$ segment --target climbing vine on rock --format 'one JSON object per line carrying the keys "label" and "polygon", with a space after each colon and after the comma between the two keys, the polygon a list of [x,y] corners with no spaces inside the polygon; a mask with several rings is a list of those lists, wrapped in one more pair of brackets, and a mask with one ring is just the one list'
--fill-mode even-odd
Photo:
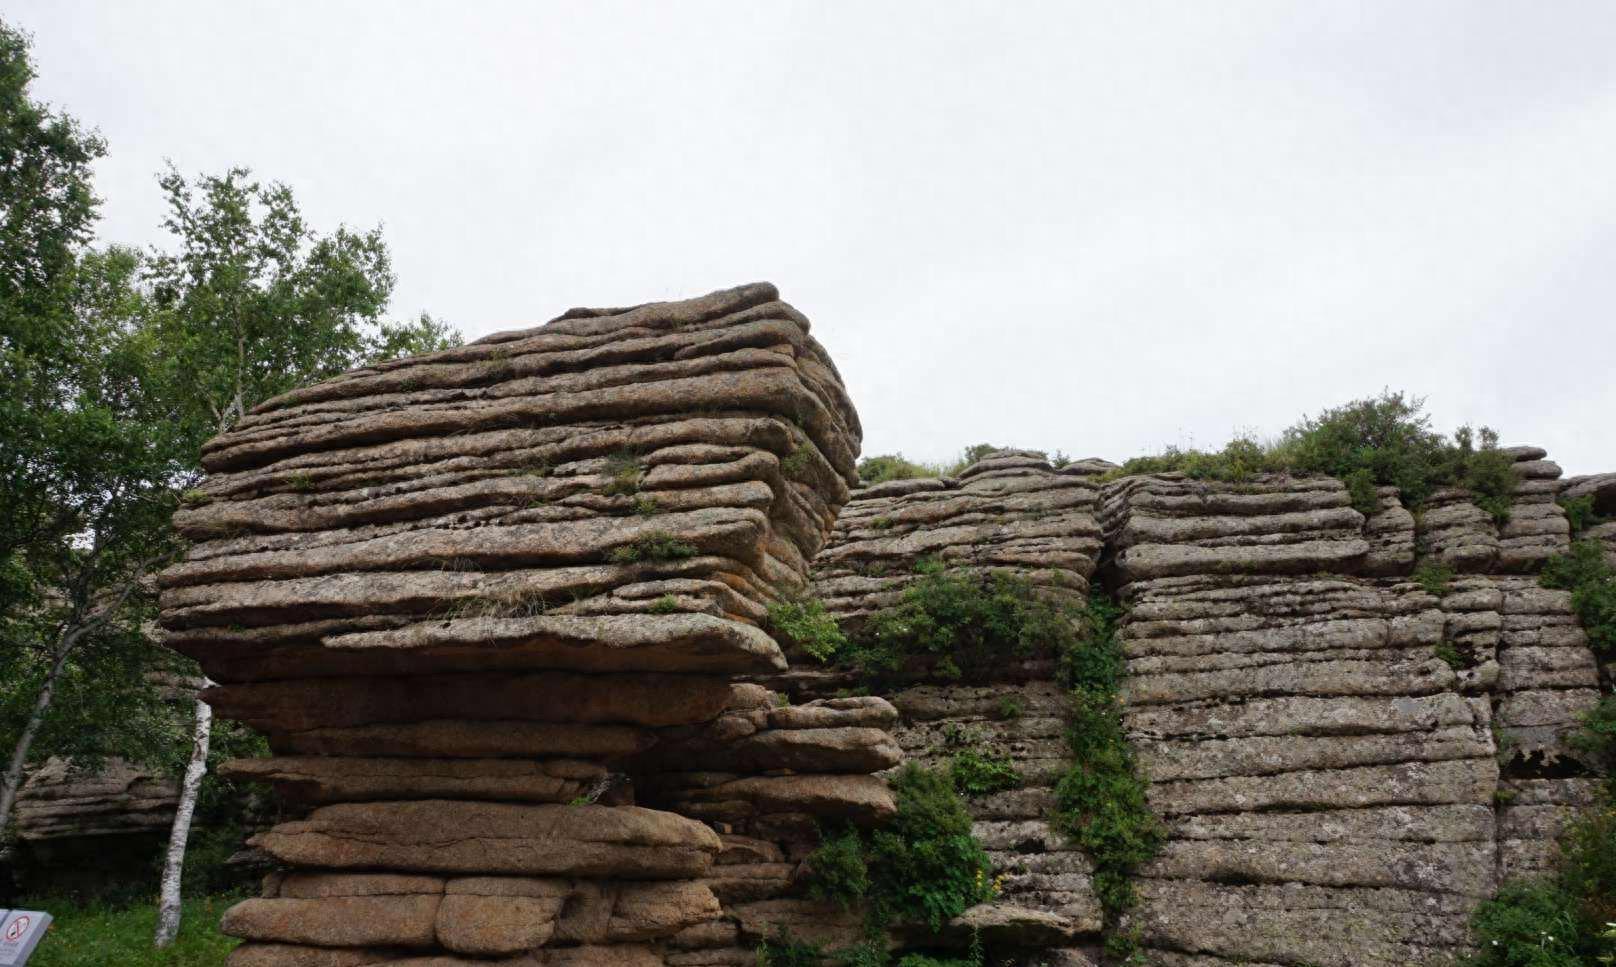
{"label": "climbing vine on rock", "polygon": [[1071,689],[1072,707],[1067,735],[1074,763],[1056,786],[1057,809],[1053,824],[1082,849],[1094,865],[1093,884],[1105,916],[1108,952],[1127,958],[1134,953],[1135,942],[1119,930],[1120,917],[1137,900],[1130,876],[1159,851],[1166,835],[1146,802],[1146,782],[1140,775],[1122,723],[1120,685],[1125,663],[1117,631],[1122,609],[1098,589],[1078,618],[1081,635],[1063,654],[1062,675]]}

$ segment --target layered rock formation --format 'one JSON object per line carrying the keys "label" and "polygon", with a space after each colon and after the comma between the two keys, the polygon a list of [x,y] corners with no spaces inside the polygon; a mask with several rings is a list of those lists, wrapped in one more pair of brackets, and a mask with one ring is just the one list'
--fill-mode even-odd
{"label": "layered rock formation", "polygon": [[[1035,949],[1077,964],[1101,928],[1101,908],[1092,888],[1090,861],[1051,827],[1054,785],[1070,764],[1064,732],[1068,698],[1055,679],[1054,657],[1046,653],[1019,659],[1009,657],[950,681],[918,666],[897,677],[908,680],[885,694],[901,715],[891,731],[906,760],[945,770],[956,756],[972,754],[1011,763],[1021,778],[1016,788],[968,799],[975,834],[987,849],[1000,876],[1000,896],[959,916],[942,937],[926,940],[963,946],[974,930],[995,949]],[[952,478],[895,481],[860,489],[844,509],[828,544],[813,564],[813,589],[831,614],[854,634],[869,615],[897,602],[924,559],[965,571],[1005,570],[1021,576],[1041,594],[1070,605],[1085,602],[1103,547],[1095,514],[1099,477],[1115,467],[1102,461],[1083,461],[1055,470],[1041,453],[1006,450],[990,454]],[[797,661],[781,686],[807,697],[854,684],[846,672],[816,669],[811,661]]]}
{"label": "layered rock formation", "polygon": [[[749,847],[717,832],[742,803],[756,815],[842,807],[847,796],[810,789],[830,776],[871,816],[892,810],[886,791],[862,775],[892,760],[884,737],[845,734],[844,719],[882,719],[881,705],[812,707],[781,717],[733,677],[785,669],[780,647],[757,626],[772,598],[802,585],[854,477],[860,427],[834,368],[803,317],[761,284],[687,301],[608,310],[574,310],[538,329],[497,334],[470,346],[367,368],[269,401],[204,449],[209,479],[175,526],[195,542],[185,561],[162,574],[162,622],[169,645],[197,659],[217,685],[205,694],[217,711],[268,733],[274,758],[227,765],[229,774],[269,781],[304,814],[253,839],[287,870],[225,916],[224,930],[248,941],[231,956],[233,967],[417,962],[445,965],[494,956],[512,964],[662,964],[673,939],[720,916],[715,863],[734,866]],[[729,746],[726,781],[677,783],[669,774],[710,765],[677,759],[679,748],[715,749],[734,739],[741,722],[753,732]],[[641,777],[670,804],[700,819],[634,804]]]}
{"label": "layered rock formation", "polygon": [[245,940],[232,967],[463,964],[742,967],[780,933],[842,947],[865,936],[861,912],[809,899],[803,862],[828,827],[880,824],[895,808],[881,775],[906,760],[942,767],[970,752],[1013,764],[1018,786],[968,800],[976,831],[1001,874],[999,895],[924,939],[923,946],[962,946],[976,935],[999,957],[1070,966],[1100,961],[1101,912],[1088,859],[1053,829],[1054,783],[1068,768],[1065,695],[1049,653],[1012,656],[959,675],[923,660],[892,675],[883,695],[850,694],[866,683],[783,648],[764,628],[770,603],[809,590],[851,634],[902,597],[923,559],[974,573],[1010,569],[1051,600],[1079,605],[1099,583],[1126,605],[1124,719],[1169,841],[1138,878],[1139,902],[1122,923],[1167,967],[1444,964],[1465,950],[1470,911],[1503,880],[1552,865],[1555,835],[1593,789],[1567,738],[1601,681],[1566,594],[1539,588],[1534,571],[1569,546],[1570,526],[1556,499],[1590,495],[1611,513],[1616,477],[1564,480],[1539,448],[1512,449],[1519,485],[1503,526],[1454,489],[1412,511],[1389,487],[1366,518],[1336,479],[1271,476],[1233,485],[1167,474],[1125,477],[1099,459],[1053,468],[1040,453],[1000,450],[951,478],[892,482],[853,491],[860,427],[835,370],[802,317],[761,284],[676,303],[570,312],[542,327],[358,371],[268,402],[205,450],[209,481],[175,523],[195,547],[161,578],[167,642],[202,663],[216,710],[268,733],[274,757],[228,764],[226,774],[273,784],[291,817],[253,839],[279,866],[262,893],[228,912],[223,929]]}
{"label": "layered rock formation", "polygon": [[[1520,481],[1510,522],[1501,528],[1458,492],[1440,493],[1416,520],[1385,490],[1378,512],[1365,520],[1336,480],[1274,477],[1243,484],[1196,482],[1173,475],[1126,478],[1106,487],[1099,510],[1127,615],[1122,629],[1128,661],[1126,722],[1151,781],[1151,805],[1169,824],[1170,842],[1144,873],[1140,905],[1131,918],[1158,963],[1176,965],[1311,963],[1326,967],[1450,963],[1469,945],[1468,916],[1502,879],[1544,868],[1560,823],[1590,792],[1563,740],[1596,699],[1597,669],[1565,594],[1501,572],[1527,571],[1568,546],[1569,529],[1555,498],[1558,470],[1531,447],[1515,453]],[[1410,579],[1415,550],[1460,572],[1446,587],[1424,587]]]}
{"label": "layered rock formation", "polygon": [[16,807],[16,831],[18,839],[28,844],[50,840],[167,834],[179,795],[175,779],[119,759],[108,759],[100,769],[86,772],[75,770],[68,760],[53,757],[31,773],[18,795]]}

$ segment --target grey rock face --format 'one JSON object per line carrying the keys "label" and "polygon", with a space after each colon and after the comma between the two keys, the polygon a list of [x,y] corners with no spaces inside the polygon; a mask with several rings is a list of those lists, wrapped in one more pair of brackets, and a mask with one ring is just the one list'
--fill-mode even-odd
{"label": "grey rock face", "polygon": [[[1565,739],[1597,697],[1598,671],[1565,594],[1538,588],[1535,578],[1498,573],[1530,570],[1568,546],[1569,528],[1554,498],[1558,470],[1533,448],[1517,454],[1518,487],[1510,521],[1500,528],[1461,491],[1438,492],[1415,520],[1384,487],[1376,514],[1353,521],[1336,482],[1266,477],[1245,485],[1189,481],[1175,475],[1124,478],[1102,490],[1100,515],[1128,611],[1121,631],[1128,660],[1126,723],[1150,779],[1151,806],[1168,821],[1170,843],[1143,872],[1142,903],[1130,916],[1156,961],[1165,964],[1284,963],[1391,965],[1452,963],[1469,944],[1468,916],[1504,877],[1545,868],[1583,780],[1504,779],[1513,768],[1535,769],[1571,756]],[[1415,550],[1462,573],[1438,597],[1410,580]]]}

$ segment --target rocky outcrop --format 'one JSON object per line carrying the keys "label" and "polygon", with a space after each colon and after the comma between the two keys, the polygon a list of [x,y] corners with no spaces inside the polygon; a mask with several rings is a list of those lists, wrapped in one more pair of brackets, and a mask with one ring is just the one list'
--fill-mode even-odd
{"label": "rocky outcrop", "polygon": [[16,837],[25,842],[92,837],[165,834],[172,821],[178,797],[177,780],[120,759],[107,759],[98,770],[75,770],[69,760],[53,757],[31,773],[18,795],[16,807]]}
{"label": "rocky outcrop", "polygon": [[244,939],[231,964],[448,963],[492,956],[546,964],[662,964],[696,934],[735,932],[718,903],[743,881],[765,879],[778,847],[724,831],[828,814],[874,819],[892,811],[890,794],[867,774],[892,764],[898,751],[878,726],[892,716],[879,700],[777,709],[769,693],[730,680],[787,667],[779,645],[758,626],[770,601],[801,586],[853,482],[860,427],[835,370],[803,317],[763,284],[687,301],[608,310],[574,310],[537,329],[497,334],[469,346],[367,368],[269,400],[203,451],[208,478],[174,522],[194,543],[185,560],[162,574],[162,622],[170,646],[197,659],[217,685],[204,695],[218,712],[266,732],[274,757],[226,765],[228,775],[273,783],[295,815],[252,839],[286,871],[224,917],[224,931]]}
{"label": "rocky outcrop", "polygon": [[[1342,484],[1329,478],[1268,477],[1241,484],[1199,482],[1172,475],[1123,478],[1104,489],[1099,511],[1126,611],[1122,633],[1128,660],[1126,723],[1151,782],[1150,804],[1168,823],[1170,841],[1143,873],[1140,905],[1129,918],[1161,963],[1306,963],[1347,966],[1450,963],[1468,947],[1468,915],[1503,879],[1545,867],[1558,825],[1588,791],[1574,763],[1559,769],[1576,716],[1597,701],[1595,663],[1565,595],[1508,572],[1529,571],[1568,547],[1569,529],[1555,499],[1558,469],[1526,447],[1517,454],[1518,487],[1509,522],[1500,528],[1459,490],[1436,494],[1415,519],[1384,489],[1378,511],[1367,519],[1352,508]],[[1442,588],[1414,583],[1412,549],[1459,572]]]}
{"label": "rocky outcrop", "polygon": [[[1366,516],[1334,478],[1269,476],[1228,484],[1165,474],[1129,476],[1094,458],[1056,468],[1034,451],[998,450],[954,476],[855,487],[860,424],[828,356],[770,285],[754,285],[682,302],[567,313],[545,326],[361,370],[270,400],[204,450],[210,476],[175,519],[193,550],[160,578],[167,643],[202,663],[217,711],[266,732],[274,755],[222,769],[279,791],[283,819],[252,842],[279,865],[261,893],[225,914],[233,967],[482,964],[740,967],[781,932],[837,948],[866,938],[862,913],[811,898],[805,861],[827,828],[880,825],[896,808],[882,776],[906,760],[946,769],[973,756],[1014,769],[1013,783],[968,799],[975,830],[998,870],[998,895],[924,938],[890,923],[893,943],[961,948],[973,938],[1022,963],[1094,964],[1106,929],[1089,858],[1055,830],[1055,783],[1068,770],[1067,703],[1050,648],[965,668],[920,658],[882,677],[881,695],[769,634],[769,605],[809,593],[852,635],[903,597],[924,561],[967,572],[1013,571],[1050,601],[1081,605],[1098,585],[1125,604],[1123,719],[1168,841],[1136,878],[1139,901],[1122,919],[1156,964],[1349,967],[1451,963],[1467,949],[1469,913],[1505,879],[1551,868],[1556,834],[1595,791],[1568,735],[1597,697],[1602,677],[1564,593],[1540,588],[1534,572],[1570,544],[1570,523],[1558,500],[1587,496],[1606,514],[1616,489],[1608,476],[1565,480],[1541,448],[1511,448],[1517,488],[1502,522],[1453,488],[1412,509],[1388,486]],[[1584,535],[1616,546],[1608,524]]]}
{"label": "rocky outcrop", "polygon": [[1041,453],[1002,449],[965,469],[958,478],[929,478],[888,482],[861,489],[838,517],[829,542],[813,563],[815,593],[842,624],[855,629],[862,618],[894,603],[914,576],[914,564],[926,558],[948,567],[969,570],[1005,569],[1021,574],[1057,598],[1084,600],[1103,545],[1093,514],[1098,477],[1115,466],[1099,461],[1081,461],[1055,471]]}
{"label": "rocky outcrop", "polygon": [[[938,937],[923,937],[923,943],[964,946],[974,932],[996,950],[1037,950],[1043,959],[1085,957],[1101,929],[1101,910],[1091,882],[1090,860],[1052,828],[1053,787],[1070,764],[1064,732],[1068,698],[1056,682],[1054,656],[1046,653],[1002,660],[950,680],[923,666],[907,669],[884,695],[896,710],[891,732],[906,761],[946,770],[957,756],[972,755],[1011,765],[1020,778],[1014,788],[967,798],[975,835],[987,850],[999,875],[996,900],[966,911]],[[897,602],[923,560],[966,571],[1008,570],[1026,579],[1036,591],[1062,603],[1084,603],[1100,560],[1102,541],[1094,510],[1101,476],[1116,467],[1094,459],[1055,469],[1041,453],[1005,450],[989,454],[956,477],[899,481],[858,489],[841,514],[828,544],[813,564],[813,590],[833,615],[854,634],[868,615]],[[819,669],[804,657],[779,682],[794,694],[810,697],[855,684],[847,674]]]}

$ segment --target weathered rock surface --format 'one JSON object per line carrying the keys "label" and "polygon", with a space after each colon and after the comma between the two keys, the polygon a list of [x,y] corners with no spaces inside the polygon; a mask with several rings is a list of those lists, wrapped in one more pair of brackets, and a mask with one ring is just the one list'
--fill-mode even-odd
{"label": "weathered rock surface", "polygon": [[[1339,480],[1276,475],[1223,484],[1166,474],[1121,477],[1102,459],[1051,466],[1041,453],[998,450],[954,476],[855,488],[860,426],[834,367],[800,315],[763,284],[681,302],[568,313],[544,326],[354,372],[267,402],[204,450],[210,477],[175,522],[194,548],[160,579],[167,643],[202,662],[216,709],[268,732],[274,757],[225,766],[228,776],[273,784],[290,813],[254,841],[286,867],[225,917],[234,967],[482,966],[751,967],[758,943],[783,932],[838,948],[866,938],[862,913],[812,899],[803,862],[826,827],[880,824],[896,807],[881,774],[905,760],[941,767],[970,751],[1012,763],[1016,787],[969,799],[975,833],[996,863],[1000,893],[931,934],[893,923],[891,944],[964,947],[973,936],[1022,963],[1093,967],[1104,923],[1089,860],[1051,825],[1056,783],[1069,766],[1064,695],[1050,653],[1023,654],[951,679],[925,661],[898,670],[888,695],[850,697],[851,675],[822,667],[764,631],[770,603],[809,589],[851,633],[902,596],[922,559],[972,571],[1012,570],[1052,599],[1079,603],[1101,581],[1126,604],[1124,720],[1169,842],[1136,879],[1141,903],[1125,916],[1154,962],[1172,967],[1380,967],[1450,963],[1468,947],[1468,915],[1504,879],[1550,869],[1556,837],[1593,791],[1569,734],[1607,684],[1563,593],[1539,588],[1534,572],[1570,544],[1562,499],[1590,495],[1601,513],[1616,513],[1616,476],[1567,479],[1539,447],[1509,448],[1517,485],[1504,520],[1452,487],[1412,509],[1388,486],[1365,516]],[[1441,588],[1413,579],[1420,563],[1443,563],[1458,575]],[[1616,553],[1616,524],[1587,533]],[[23,808],[49,820],[49,795]],[[107,794],[141,801],[136,781]]]}
{"label": "weathered rock surface", "polygon": [[176,780],[119,759],[108,759],[99,770],[76,771],[69,760],[54,757],[30,773],[16,800],[16,835],[24,841],[147,833],[168,830],[179,795]]}
{"label": "weathered rock surface", "polygon": [[[1129,916],[1157,963],[1178,964],[1404,965],[1450,963],[1467,947],[1469,913],[1505,877],[1543,868],[1579,780],[1505,778],[1512,769],[1538,770],[1572,755],[1565,738],[1597,696],[1598,671],[1565,594],[1541,589],[1527,573],[1569,546],[1569,526],[1555,499],[1558,471],[1539,450],[1515,451],[1518,486],[1509,521],[1500,527],[1461,490],[1438,492],[1414,518],[1385,487],[1376,514],[1359,516],[1335,480],[1265,477],[1243,484],[1194,481],[1172,474],[1118,479],[1100,494],[1100,516],[1128,612],[1121,631],[1128,664],[1125,720],[1150,782],[1150,803],[1167,824],[1170,842],[1142,872],[1141,903]],[[1416,552],[1461,573],[1437,594],[1409,580]]]}
{"label": "weathered rock surface", "polygon": [[[855,477],[860,427],[834,367],[800,315],[763,283],[687,301],[608,310],[574,310],[538,329],[498,334],[468,346],[365,368],[266,402],[203,450],[210,476],[174,523],[194,543],[186,559],[160,575],[167,644],[197,659],[216,685],[204,695],[218,712],[267,732],[275,757],[227,764],[224,774],[273,784],[293,813],[251,841],[290,871],[226,914],[223,929],[248,941],[231,956],[232,965],[464,964],[662,965],[673,938],[727,924],[718,894],[762,896],[791,882],[793,867],[773,839],[755,864],[733,863],[715,827],[810,829],[816,819],[874,822],[893,811],[890,793],[871,773],[894,765],[900,752],[882,728],[896,713],[881,700],[808,703],[783,715],[766,689],[731,684],[735,675],[784,671],[785,655],[760,624],[769,602],[801,588]],[[658,808],[634,804],[642,786]]]}

